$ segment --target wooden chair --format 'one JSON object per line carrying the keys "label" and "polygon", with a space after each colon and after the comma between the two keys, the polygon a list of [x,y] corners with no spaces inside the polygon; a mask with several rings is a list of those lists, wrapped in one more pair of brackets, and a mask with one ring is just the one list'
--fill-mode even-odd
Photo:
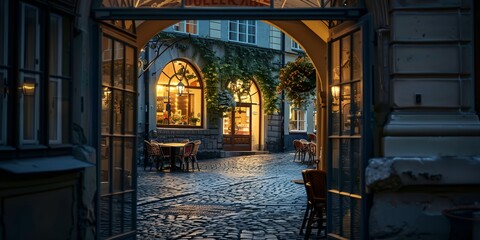
{"label": "wooden chair", "polygon": [[302,171],[302,175],[304,175],[305,180],[305,185],[307,196],[308,201],[307,206],[310,209],[308,213],[306,211],[305,215],[308,215],[308,219],[306,221],[304,217],[304,222],[307,221],[305,226],[302,222],[302,228],[306,227],[305,239],[309,239],[314,223],[317,223],[318,230],[317,235],[320,235],[320,233],[323,228],[323,218],[326,208],[326,197],[327,193],[326,182],[326,172],[321,170],[313,169],[306,169]]}
{"label": "wooden chair", "polygon": [[194,146],[191,155],[189,159],[189,162],[190,160],[192,167],[193,172],[195,168],[195,163],[196,163],[198,171],[200,171],[199,165],[197,159],[197,154],[200,146],[202,142],[200,141],[202,140],[195,140],[194,142],[193,140]]}
{"label": "wooden chair", "polygon": [[295,151],[294,159],[293,160],[294,162],[298,160],[303,163],[305,159],[306,154],[308,150],[308,145],[305,144],[306,140],[304,141],[296,139],[292,141],[294,142],[293,143]]}
{"label": "wooden chair", "polygon": [[146,140],[144,140],[144,142],[146,149],[146,154],[144,160],[144,170],[146,170],[147,166],[150,165],[150,170],[152,169],[153,165],[153,164],[158,162],[159,153],[157,148],[150,142]]}
{"label": "wooden chair", "polygon": [[316,153],[316,143],[314,142],[309,142],[308,145],[308,152],[309,156],[308,159],[308,163],[309,165],[313,165],[315,163]]}
{"label": "wooden chair", "polygon": [[170,162],[171,156],[168,148],[163,148],[159,145],[160,143],[154,140],[152,140],[151,143],[153,148],[158,154],[156,161],[156,167],[157,171],[162,171],[164,167],[165,162],[167,162],[170,166],[171,164]]}
{"label": "wooden chair", "polygon": [[194,142],[188,142],[180,149],[180,153],[176,156],[180,163],[180,168],[185,171],[189,171],[189,167],[188,162],[190,158],[195,145]]}

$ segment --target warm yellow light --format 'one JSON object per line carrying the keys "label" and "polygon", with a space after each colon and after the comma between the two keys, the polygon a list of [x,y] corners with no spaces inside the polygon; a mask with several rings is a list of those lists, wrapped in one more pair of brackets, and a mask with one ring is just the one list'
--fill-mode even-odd
{"label": "warm yellow light", "polygon": [[25,82],[23,85],[23,91],[25,95],[34,95],[35,93],[35,83],[29,83]]}
{"label": "warm yellow light", "polygon": [[163,96],[164,87],[160,85],[157,85],[156,88],[157,96]]}
{"label": "warm yellow light", "polygon": [[331,93],[334,100],[338,100],[339,98],[340,91],[340,87],[338,86],[332,86],[331,89]]}

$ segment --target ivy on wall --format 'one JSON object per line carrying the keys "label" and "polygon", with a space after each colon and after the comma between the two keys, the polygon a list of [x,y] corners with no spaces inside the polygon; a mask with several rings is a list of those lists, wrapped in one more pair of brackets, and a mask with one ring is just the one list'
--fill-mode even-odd
{"label": "ivy on wall", "polygon": [[[185,51],[192,45],[194,52],[194,57],[199,56],[204,62],[202,72],[206,84],[205,89],[205,96],[209,115],[213,118],[222,116],[223,112],[231,110],[232,105],[223,103],[222,99],[226,98],[221,96],[228,90],[232,95],[235,94],[228,89],[229,84],[242,80],[243,83],[241,87],[243,91],[250,92],[250,83],[254,78],[257,82],[261,91],[264,104],[264,110],[268,115],[278,111],[278,96],[276,92],[278,81],[276,78],[279,70],[275,65],[275,55],[279,56],[282,53],[279,51],[240,44],[205,38],[190,37],[183,40],[174,42],[175,47],[181,51]],[[155,36],[160,40],[170,40],[185,36],[172,33],[167,33],[163,32]]]}

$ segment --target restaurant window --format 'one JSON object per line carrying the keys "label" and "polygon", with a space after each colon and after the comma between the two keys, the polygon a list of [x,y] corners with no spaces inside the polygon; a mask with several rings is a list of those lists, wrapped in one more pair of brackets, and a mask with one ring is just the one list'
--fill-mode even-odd
{"label": "restaurant window", "polygon": [[256,42],[256,21],[254,20],[230,20],[229,23],[229,40],[231,41],[244,43],[255,44]]}
{"label": "restaurant window", "polygon": [[202,104],[203,95],[202,82],[196,69],[189,63],[184,60],[177,59],[172,61],[165,65],[158,80],[156,87],[156,114],[157,126],[164,127],[202,127]]}
{"label": "restaurant window", "polygon": [[9,95],[8,89],[9,79],[8,75],[9,71],[7,59],[8,53],[8,43],[9,31],[7,30],[9,18],[7,9],[8,7],[8,1],[1,1],[0,4],[0,147],[6,145],[7,133],[7,110]]}
{"label": "restaurant window", "polygon": [[199,34],[198,33],[198,28],[197,21],[195,20],[186,20],[177,23],[172,26],[173,28],[176,32],[187,33],[195,35]]}
{"label": "restaurant window", "polygon": [[290,112],[289,127],[289,131],[297,131],[302,132],[306,131],[306,111],[303,110],[292,106],[290,106]]}

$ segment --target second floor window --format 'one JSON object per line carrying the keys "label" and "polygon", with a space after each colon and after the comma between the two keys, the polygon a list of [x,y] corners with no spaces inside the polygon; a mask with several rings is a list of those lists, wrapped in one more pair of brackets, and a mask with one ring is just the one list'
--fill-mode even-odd
{"label": "second floor window", "polygon": [[188,33],[190,34],[197,35],[198,33],[197,21],[195,20],[187,20],[176,23],[172,26],[175,31],[183,33]]}
{"label": "second floor window", "polygon": [[289,129],[289,131],[306,131],[306,111],[296,108],[291,106],[290,109]]}
{"label": "second floor window", "polygon": [[254,20],[230,20],[229,23],[229,40],[232,41],[252,44],[256,44],[256,21]]}
{"label": "second floor window", "polygon": [[295,40],[291,39],[291,49],[294,50],[300,51],[302,50],[301,47]]}

